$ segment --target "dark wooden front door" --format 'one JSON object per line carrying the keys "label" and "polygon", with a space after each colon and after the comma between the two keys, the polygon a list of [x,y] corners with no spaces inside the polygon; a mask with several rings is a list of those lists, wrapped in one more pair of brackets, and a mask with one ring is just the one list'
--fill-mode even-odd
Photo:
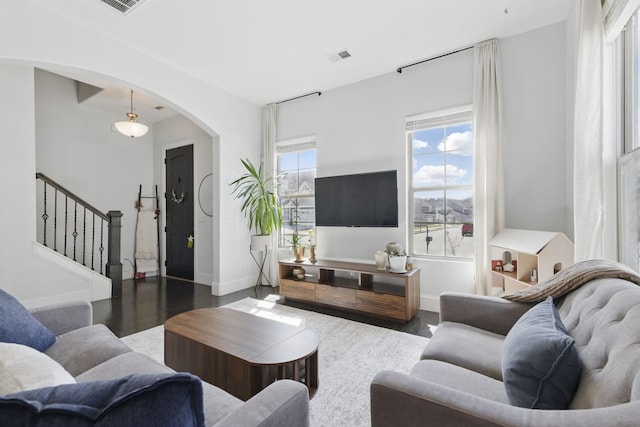
{"label": "dark wooden front door", "polygon": [[193,179],[193,144],[173,149],[167,150],[165,162],[166,166],[166,192],[165,196],[166,204],[166,275],[190,280],[194,280],[194,248],[195,244],[194,227],[194,202]]}

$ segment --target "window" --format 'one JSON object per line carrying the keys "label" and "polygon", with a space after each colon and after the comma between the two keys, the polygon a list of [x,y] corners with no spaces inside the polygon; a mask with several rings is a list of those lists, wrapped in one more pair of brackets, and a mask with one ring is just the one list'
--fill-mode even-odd
{"label": "window", "polygon": [[463,109],[426,116],[407,118],[407,140],[409,147],[412,170],[409,196],[410,200],[409,207],[410,241],[411,254],[415,256],[430,256],[460,258],[473,258],[473,139],[470,107]]}
{"label": "window", "polygon": [[299,236],[304,244],[309,244],[309,232],[315,228],[315,188],[316,166],[316,149],[315,138],[305,138],[293,140],[278,142],[276,149],[277,158],[278,192],[279,202],[283,210],[283,225],[279,234],[279,246],[291,246],[295,234]]}
{"label": "window", "polygon": [[624,74],[622,91],[624,102],[624,140],[622,154],[618,160],[618,231],[619,261],[637,271],[640,269],[640,222],[637,211],[640,207],[640,144],[639,140],[640,128],[640,108],[639,104],[640,96],[640,32],[638,28],[639,12],[637,11],[626,24],[624,32],[619,36],[618,43],[624,42],[623,66]]}

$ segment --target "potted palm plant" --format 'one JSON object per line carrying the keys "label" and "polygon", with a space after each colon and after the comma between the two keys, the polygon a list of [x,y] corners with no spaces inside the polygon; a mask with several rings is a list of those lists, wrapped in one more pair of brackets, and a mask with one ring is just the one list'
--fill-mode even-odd
{"label": "potted palm plant", "polygon": [[230,184],[237,199],[243,199],[241,210],[249,221],[249,229],[255,232],[251,239],[251,249],[257,251],[271,249],[271,242],[270,235],[282,226],[282,209],[278,204],[275,192],[277,187],[277,179],[266,175],[261,164],[257,169],[249,159],[240,159],[247,172]]}

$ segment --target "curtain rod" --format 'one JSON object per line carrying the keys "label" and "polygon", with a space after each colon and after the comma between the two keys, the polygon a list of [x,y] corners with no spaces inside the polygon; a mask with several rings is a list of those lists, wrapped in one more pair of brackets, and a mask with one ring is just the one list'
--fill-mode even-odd
{"label": "curtain rod", "polygon": [[314,91],[316,92],[313,92],[295,97],[291,98],[276,102],[275,104],[279,104],[287,102],[301,98],[317,94],[319,96],[323,93],[319,91]]}
{"label": "curtain rod", "polygon": [[400,67],[395,70],[399,73],[402,73],[403,69],[424,63],[430,61],[451,55],[465,51],[473,48],[475,46],[470,46],[463,48],[453,51],[446,53],[433,57],[423,60],[407,65]]}

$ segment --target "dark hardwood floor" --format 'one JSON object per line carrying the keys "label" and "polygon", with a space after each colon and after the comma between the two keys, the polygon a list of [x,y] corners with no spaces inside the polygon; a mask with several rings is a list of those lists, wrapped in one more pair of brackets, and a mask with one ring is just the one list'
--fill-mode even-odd
{"label": "dark hardwood floor", "polygon": [[[142,280],[124,280],[122,296],[92,303],[94,323],[106,324],[119,338],[124,336],[163,324],[169,318],[183,312],[199,308],[221,306],[248,297],[263,299],[269,295],[278,293],[278,289],[265,286],[248,289],[220,297],[211,295],[211,288],[205,285],[169,278],[150,277]],[[431,326],[438,324],[439,314],[420,310],[412,320],[404,324],[324,307],[319,307],[287,300],[285,304],[294,307],[318,312],[426,337],[431,337]]]}

